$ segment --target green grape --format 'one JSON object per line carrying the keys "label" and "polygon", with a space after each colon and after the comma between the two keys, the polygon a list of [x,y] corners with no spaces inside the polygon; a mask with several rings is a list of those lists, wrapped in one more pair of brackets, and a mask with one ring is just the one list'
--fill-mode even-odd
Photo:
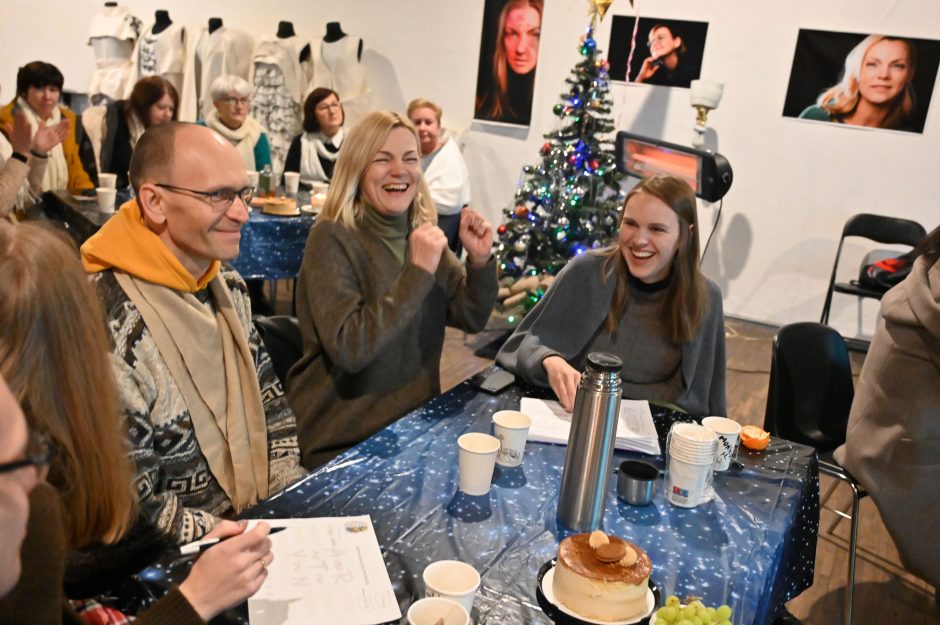
{"label": "green grape", "polygon": [[696,614],[696,609],[691,606],[685,606],[680,609],[680,615],[682,619],[691,620]]}
{"label": "green grape", "polygon": [[653,625],[669,625],[666,621],[660,618],[658,618],[655,622],[655,624]]}
{"label": "green grape", "polygon": [[707,625],[703,620],[702,616],[698,615],[697,615],[690,619],[693,625]]}
{"label": "green grape", "polygon": [[689,607],[693,607],[697,610],[704,607],[704,604],[699,600],[694,600],[688,603]]}
{"label": "green grape", "polygon": [[691,621],[683,618],[676,623],[676,625],[692,625]]}
{"label": "green grape", "polygon": [[712,607],[707,607],[706,609],[707,623],[714,623],[719,620],[717,614],[717,609]]}
{"label": "green grape", "polygon": [[665,619],[669,623],[673,623],[678,619],[679,611],[678,606],[672,605],[660,609],[658,613],[658,617]]}
{"label": "green grape", "polygon": [[671,595],[666,598],[665,606],[669,607],[674,606],[680,606],[680,601],[678,597],[674,595]]}
{"label": "green grape", "polygon": [[717,615],[719,619],[725,621],[729,621],[732,614],[732,609],[727,605],[722,605],[717,608]]}
{"label": "green grape", "polygon": [[729,620],[723,620],[719,622],[718,625],[732,625],[731,621]]}

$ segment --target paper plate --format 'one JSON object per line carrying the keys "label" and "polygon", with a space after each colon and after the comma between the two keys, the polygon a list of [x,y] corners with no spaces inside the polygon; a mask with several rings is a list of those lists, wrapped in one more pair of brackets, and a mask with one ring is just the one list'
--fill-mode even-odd
{"label": "paper plate", "polygon": [[556,559],[552,559],[540,568],[537,577],[536,598],[544,613],[558,625],[647,625],[650,621],[650,617],[660,602],[660,592],[655,583],[650,579],[647,594],[647,610],[644,615],[627,620],[615,621],[604,621],[592,619],[579,614],[555,598],[552,588]]}

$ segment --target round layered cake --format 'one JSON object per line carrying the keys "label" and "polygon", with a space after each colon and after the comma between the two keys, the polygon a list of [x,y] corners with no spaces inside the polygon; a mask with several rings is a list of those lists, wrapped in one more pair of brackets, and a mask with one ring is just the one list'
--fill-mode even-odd
{"label": "round layered cake", "polygon": [[601,621],[619,621],[644,616],[648,610],[647,601],[648,582],[651,569],[651,562],[647,554],[639,546],[615,536],[609,536],[598,530],[590,534],[578,534],[564,539],[560,544],[552,587],[555,598],[569,608],[582,616]]}
{"label": "round layered cake", "polygon": [[262,212],[266,214],[285,216],[292,216],[297,214],[297,204],[296,199],[290,198],[282,197],[280,198],[265,198],[264,201]]}

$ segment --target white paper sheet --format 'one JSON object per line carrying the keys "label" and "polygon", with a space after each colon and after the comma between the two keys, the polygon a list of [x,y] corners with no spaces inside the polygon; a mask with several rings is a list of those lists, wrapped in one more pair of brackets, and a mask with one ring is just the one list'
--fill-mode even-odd
{"label": "white paper sheet", "polygon": [[258,593],[248,601],[250,625],[372,625],[400,619],[402,615],[390,581],[375,533],[369,516],[300,519],[264,519],[271,527],[285,526],[287,530],[271,536],[275,559],[268,568],[268,577]]}
{"label": "white paper sheet", "polygon": [[[660,455],[661,449],[648,402],[644,400],[633,400],[621,399],[620,413],[615,443],[617,449],[634,451],[652,455]],[[532,420],[528,436],[530,441],[567,444],[571,425],[571,414],[566,412],[557,401],[544,400],[532,398],[522,398],[520,411],[530,416]]]}

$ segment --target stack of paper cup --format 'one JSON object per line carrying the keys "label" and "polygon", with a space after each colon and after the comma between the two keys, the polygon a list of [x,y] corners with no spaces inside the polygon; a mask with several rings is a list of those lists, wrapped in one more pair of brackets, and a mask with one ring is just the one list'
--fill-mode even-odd
{"label": "stack of paper cup", "polygon": [[666,485],[666,497],[669,502],[680,507],[695,507],[704,500],[709,488],[712,474],[712,467],[718,442],[717,434],[702,426],[691,423],[677,423],[671,428],[667,442],[668,459]]}

